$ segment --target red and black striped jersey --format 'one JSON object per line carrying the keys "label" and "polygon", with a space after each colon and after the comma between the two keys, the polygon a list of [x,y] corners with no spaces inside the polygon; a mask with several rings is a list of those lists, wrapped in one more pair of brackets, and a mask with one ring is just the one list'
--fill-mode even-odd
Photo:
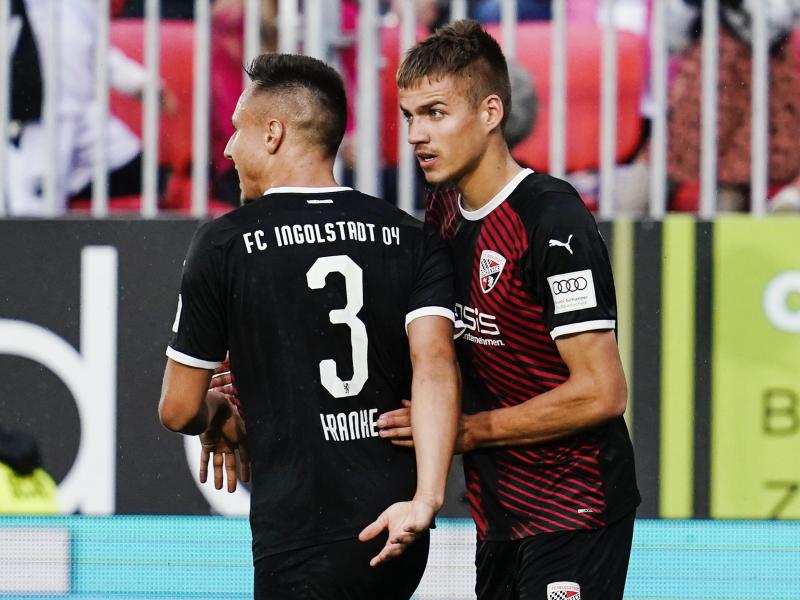
{"label": "red and black striped jersey", "polygon": [[[518,405],[557,386],[568,378],[569,372],[557,349],[555,339],[561,335],[616,328],[615,289],[607,250],[594,220],[573,188],[567,182],[526,169],[507,184],[490,202],[477,211],[466,211],[460,204],[458,193],[452,188],[436,189],[429,195],[425,224],[449,243],[455,264],[456,286],[457,348],[463,375],[463,404],[466,414]],[[479,449],[464,456],[468,500],[481,539],[500,540],[518,539],[543,532],[597,528],[612,522],[633,510],[641,500],[636,486],[632,446],[624,420],[620,417],[599,427],[547,443],[514,447]]]}

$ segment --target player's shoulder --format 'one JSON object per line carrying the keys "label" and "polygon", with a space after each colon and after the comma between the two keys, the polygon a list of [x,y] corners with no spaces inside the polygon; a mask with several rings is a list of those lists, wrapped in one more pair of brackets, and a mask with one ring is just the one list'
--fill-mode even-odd
{"label": "player's shoulder", "polygon": [[228,243],[234,238],[240,227],[239,220],[235,218],[234,213],[245,207],[239,207],[233,211],[217,217],[205,222],[198,227],[194,237],[196,243],[201,243],[205,246],[216,248],[224,247]]}
{"label": "player's shoulder", "polygon": [[525,224],[530,227],[534,227],[543,225],[550,226],[566,223],[594,222],[594,219],[574,187],[568,182],[544,173],[533,172],[524,179],[509,197],[509,202],[512,207],[520,216]]}
{"label": "player's shoulder", "polygon": [[387,221],[393,221],[404,226],[417,228],[421,228],[422,222],[395,205],[383,199],[360,192],[355,192],[361,197],[363,202],[378,214],[382,215]]}
{"label": "player's shoulder", "polygon": [[358,210],[366,217],[371,217],[377,222],[384,226],[394,226],[409,230],[422,232],[423,227],[423,223],[419,220],[393,204],[383,199],[359,191],[353,190],[352,198],[358,202]]}

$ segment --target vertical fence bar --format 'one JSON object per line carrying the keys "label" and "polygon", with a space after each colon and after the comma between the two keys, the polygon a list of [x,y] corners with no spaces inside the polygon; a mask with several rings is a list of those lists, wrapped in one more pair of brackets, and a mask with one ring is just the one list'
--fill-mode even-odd
{"label": "vertical fence bar", "polygon": [[304,54],[317,58],[324,61],[327,57],[327,53],[328,45],[325,33],[325,4],[327,3],[322,0],[305,0],[304,3]]}
{"label": "vertical fence bar", "polygon": [[211,25],[210,10],[210,3],[206,0],[195,0],[194,74],[192,138],[193,151],[192,170],[192,191],[191,214],[197,218],[206,216],[208,209],[209,163],[210,72]]}
{"label": "vertical fence bar", "polygon": [[769,66],[766,3],[755,1],[752,5],[753,11],[753,39],[752,82],[751,121],[752,125],[751,154],[751,214],[759,216],[765,215],[768,189],[768,168],[769,160],[768,137],[769,115]]}
{"label": "vertical fence bar", "polygon": [[549,172],[556,177],[564,177],[566,170],[565,140],[566,136],[566,55],[567,51],[566,34],[566,0],[552,0],[552,10],[551,72],[549,160]]}
{"label": "vertical fence bar", "polygon": [[704,0],[702,17],[703,29],[702,52],[702,113],[701,136],[701,193],[699,214],[702,219],[712,219],[717,211],[717,143],[718,64],[719,28],[718,0]]}
{"label": "vertical fence bar", "polygon": [[[340,54],[342,50],[348,42],[352,43],[352,40],[345,40],[342,31],[342,11],[341,0],[331,0],[328,6],[328,11],[327,16],[329,24],[330,36],[331,45],[329,49],[329,63],[342,74],[342,67]],[[345,164],[341,154],[339,152],[334,163],[334,179],[340,183],[344,180]]]}
{"label": "vertical fence bar", "polygon": [[599,212],[602,219],[613,219],[615,208],[615,179],[617,135],[617,90],[618,82],[617,63],[617,46],[616,27],[614,18],[615,0],[603,0],[606,17],[603,27],[600,123],[601,127],[600,150],[600,185]]}
{"label": "vertical fence bar", "polygon": [[98,0],[97,4],[98,12],[95,51],[95,71],[94,75],[96,112],[94,125],[96,134],[94,139],[93,176],[91,206],[91,213],[93,217],[104,217],[108,215],[108,186],[107,127],[109,111],[109,69],[108,64],[110,17],[110,0]]}
{"label": "vertical fence bar", "polygon": [[503,41],[503,52],[508,59],[513,59],[516,54],[516,32],[518,20],[517,5],[517,0],[502,0],[501,9],[501,26]]}
{"label": "vertical fence bar", "polygon": [[[245,4],[244,23],[244,49],[243,64],[248,66],[255,57],[261,53],[261,21],[262,17],[261,4],[261,0],[246,0]],[[249,82],[249,78],[246,73],[243,73],[243,89]]]}
{"label": "vertical fence bar", "polygon": [[452,0],[450,7],[450,21],[454,21],[461,20],[467,18],[468,14],[467,5],[467,0]]}
{"label": "vertical fence bar", "polygon": [[667,118],[668,104],[667,95],[668,61],[667,36],[666,32],[668,0],[654,0],[651,33],[651,85],[654,109],[652,119],[650,175],[649,188],[650,195],[649,214],[653,219],[661,219],[666,212],[667,196]]}
{"label": "vertical fence bar", "polygon": [[[10,212],[6,207],[7,185],[7,156],[10,98],[10,60],[13,49],[5,41],[0,47],[0,181],[0,219]],[[3,40],[7,40],[6,35],[8,31],[10,15],[10,2],[6,0],[0,0],[0,30],[3,34]]]}
{"label": "vertical fence bar", "polygon": [[[398,206],[409,214],[413,214],[416,188],[416,174],[414,162],[415,156],[412,148],[407,142],[407,128],[402,115],[398,110],[397,114],[398,122],[398,188],[397,192]],[[416,43],[416,0],[404,0],[402,7],[400,44],[400,57],[404,56],[405,52]]]}
{"label": "vertical fence bar", "polygon": [[279,0],[278,7],[278,44],[280,53],[296,53],[299,45],[298,40],[299,14],[298,0]]}
{"label": "vertical fence bar", "polygon": [[47,8],[47,43],[49,50],[46,54],[44,84],[44,116],[46,144],[46,160],[44,181],[45,209],[45,215],[52,217],[60,213],[63,207],[58,206],[59,194],[64,192],[58,189],[60,184],[58,176],[59,159],[58,105],[59,97],[59,54],[61,50],[61,31],[60,20],[61,0],[49,0]]}
{"label": "vertical fence bar", "polygon": [[158,214],[158,175],[159,153],[159,115],[160,61],[160,0],[147,0],[145,7],[145,42],[144,55],[146,74],[146,81],[143,93],[143,155],[141,217],[152,218]]}
{"label": "vertical fence bar", "polygon": [[356,168],[356,187],[362,192],[376,196],[380,196],[379,129],[380,93],[379,88],[380,48],[379,41],[378,0],[363,0],[360,5],[358,28],[358,92],[356,100],[357,127],[356,136],[357,143]]}

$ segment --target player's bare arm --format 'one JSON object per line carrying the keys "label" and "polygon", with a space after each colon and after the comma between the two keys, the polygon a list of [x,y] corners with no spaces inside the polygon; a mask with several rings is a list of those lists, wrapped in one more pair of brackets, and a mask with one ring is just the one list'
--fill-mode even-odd
{"label": "player's bare arm", "polygon": [[236,408],[226,394],[209,389],[213,370],[186,366],[168,358],[165,370],[159,407],[159,419],[168,430],[190,435],[201,435],[201,456],[200,479],[204,482],[207,477],[207,464],[213,454],[214,475],[216,488],[221,490],[223,468],[226,472],[229,492],[236,491],[237,474],[245,481],[249,479],[249,458],[246,453],[244,427]]}
{"label": "player's bare arm", "polygon": [[570,372],[569,378],[562,384],[517,406],[462,416],[458,445],[461,451],[468,451],[476,448],[540,443],[564,437],[599,425],[623,414],[627,403],[627,387],[613,330],[587,332],[556,338],[556,346]]}
{"label": "player's bare arm", "polygon": [[370,564],[374,566],[398,555],[422,533],[429,528],[435,515],[443,504],[446,482],[454,446],[460,410],[460,379],[452,339],[452,322],[439,316],[424,316],[416,319],[409,324],[408,331],[411,357],[413,369],[412,396],[414,411],[410,419],[416,451],[417,473],[417,489],[412,501],[393,504],[358,536],[363,541],[371,539],[387,528],[389,535],[386,545]]}

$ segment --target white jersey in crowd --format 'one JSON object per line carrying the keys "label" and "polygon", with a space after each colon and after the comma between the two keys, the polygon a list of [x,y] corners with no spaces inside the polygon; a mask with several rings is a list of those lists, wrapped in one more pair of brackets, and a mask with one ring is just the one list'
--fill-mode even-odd
{"label": "white jersey in crowd", "polygon": [[[46,73],[50,52],[57,51],[57,111],[56,208],[59,213],[65,211],[68,196],[86,186],[91,180],[98,105],[94,98],[94,77],[97,0],[59,0],[58,41],[51,40],[48,10],[49,0],[24,0],[39,54],[45,97],[55,92],[47,88]],[[9,213],[16,216],[44,216],[48,213],[43,189],[48,159],[46,128],[42,122],[24,126],[18,147],[7,144],[7,193]],[[109,115],[106,134],[108,168],[112,171],[125,165],[141,152],[141,144],[136,135],[119,119]],[[112,48],[109,55],[109,80],[113,88],[128,94],[140,92],[144,84],[145,76],[142,66],[126,57],[120,50]],[[9,24],[10,52],[16,45],[20,29],[19,17],[13,17]]]}

